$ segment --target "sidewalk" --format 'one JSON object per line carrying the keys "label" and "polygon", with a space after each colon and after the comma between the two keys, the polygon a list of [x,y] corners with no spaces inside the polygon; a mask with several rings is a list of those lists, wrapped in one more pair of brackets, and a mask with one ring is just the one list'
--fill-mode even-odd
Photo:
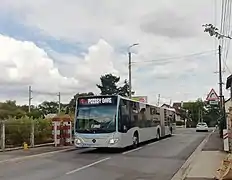
{"label": "sidewalk", "polygon": [[75,149],[75,147],[71,146],[63,146],[59,147],[51,146],[47,146],[43,147],[30,148],[27,150],[17,150],[4,152],[0,152],[0,163],[9,159],[22,158],[31,156],[35,156],[41,154],[46,154],[50,153],[57,152],[67,151]]}
{"label": "sidewalk", "polygon": [[211,135],[201,151],[196,156],[190,166],[190,170],[185,178],[185,180],[215,180],[215,178],[217,170],[220,166],[223,159],[227,154],[228,153],[223,152],[223,142],[221,138],[219,137],[219,133],[220,132],[216,131]]}

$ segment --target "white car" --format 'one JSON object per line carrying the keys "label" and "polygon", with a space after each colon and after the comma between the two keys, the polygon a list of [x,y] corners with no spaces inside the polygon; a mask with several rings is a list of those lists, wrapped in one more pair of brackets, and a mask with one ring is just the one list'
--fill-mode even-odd
{"label": "white car", "polygon": [[207,131],[208,133],[208,125],[204,122],[199,122],[196,127],[196,131],[198,132],[199,131]]}

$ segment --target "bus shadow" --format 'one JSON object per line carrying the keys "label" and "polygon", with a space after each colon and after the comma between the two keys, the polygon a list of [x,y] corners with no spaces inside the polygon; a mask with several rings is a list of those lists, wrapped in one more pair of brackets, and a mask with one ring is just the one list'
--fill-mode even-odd
{"label": "bus shadow", "polygon": [[[80,154],[119,154],[133,149],[133,147],[131,146],[124,148],[101,148],[91,149],[88,151],[81,152]],[[169,136],[165,137],[160,138],[160,140],[154,139],[140,143],[139,146],[140,147],[146,146],[147,145],[151,143],[157,142],[163,139],[169,138]]]}

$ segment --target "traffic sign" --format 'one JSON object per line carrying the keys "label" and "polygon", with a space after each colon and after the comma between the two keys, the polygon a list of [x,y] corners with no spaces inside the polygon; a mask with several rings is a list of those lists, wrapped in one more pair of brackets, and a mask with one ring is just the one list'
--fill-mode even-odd
{"label": "traffic sign", "polygon": [[218,105],[219,102],[217,101],[209,101],[209,104],[212,105]]}
{"label": "traffic sign", "polygon": [[214,89],[211,89],[211,90],[206,99],[208,101],[218,101],[219,100],[219,96],[217,94]]}
{"label": "traffic sign", "polygon": [[147,103],[147,96],[135,96],[131,98],[133,99],[131,100],[139,101],[140,102]]}

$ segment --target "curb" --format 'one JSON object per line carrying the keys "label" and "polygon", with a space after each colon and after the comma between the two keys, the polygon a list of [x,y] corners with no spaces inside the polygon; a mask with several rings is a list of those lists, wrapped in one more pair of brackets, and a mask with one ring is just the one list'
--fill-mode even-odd
{"label": "curb", "polygon": [[[44,143],[46,144],[42,144],[34,145],[34,147],[30,146],[27,147],[31,148],[36,148],[50,146],[54,145],[54,143]],[[6,152],[10,151],[19,150],[23,149],[23,147],[15,147],[13,148],[9,148],[3,149],[5,150],[0,149],[0,152]]]}
{"label": "curb", "polygon": [[184,180],[190,171],[192,167],[191,166],[193,162],[195,157],[199,154],[208,140],[210,136],[214,133],[216,129],[214,129],[211,133],[206,136],[200,144],[193,152],[181,167],[174,175],[171,180]]}
{"label": "curb", "polygon": [[[27,147],[33,149],[36,148],[43,147],[55,145],[55,143],[53,142],[51,143],[47,143],[34,145],[34,147],[30,146]],[[13,148],[9,148],[3,149],[5,150],[0,149],[0,152],[6,152],[10,151],[19,150],[23,149],[23,147],[15,147]]]}
{"label": "curb", "polygon": [[71,150],[75,150],[77,148],[75,147],[71,146],[73,147],[68,147],[65,149],[52,151],[48,152],[40,153],[32,155],[31,155],[20,157],[13,158],[0,161],[0,164],[10,162],[14,162],[19,160],[23,160],[31,158],[43,156],[53,154],[64,152],[71,151]]}

